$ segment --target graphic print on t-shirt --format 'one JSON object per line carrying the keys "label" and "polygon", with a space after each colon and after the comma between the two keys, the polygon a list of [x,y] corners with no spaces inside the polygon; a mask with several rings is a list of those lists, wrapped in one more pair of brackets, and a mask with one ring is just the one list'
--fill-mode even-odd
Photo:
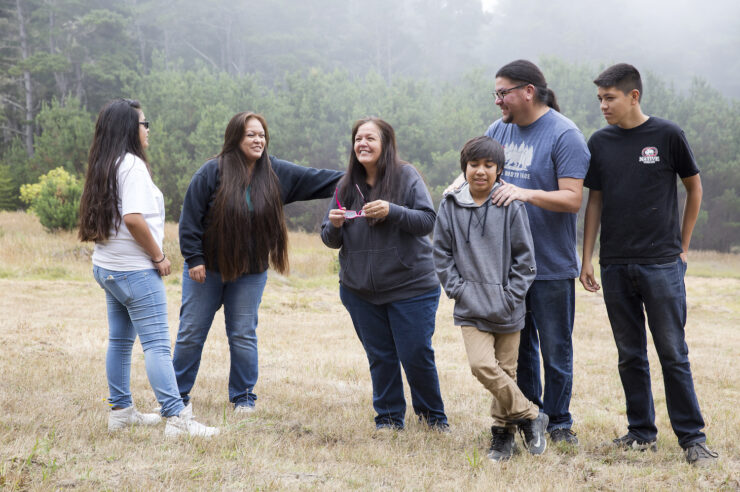
{"label": "graphic print on t-shirt", "polygon": [[654,164],[661,161],[658,155],[658,150],[655,146],[650,146],[642,149],[641,153],[641,157],[639,158],[639,162],[645,164]]}
{"label": "graphic print on t-shirt", "polygon": [[530,179],[529,169],[532,163],[534,152],[534,147],[523,142],[519,145],[509,142],[504,146],[505,154],[504,176],[512,178]]}

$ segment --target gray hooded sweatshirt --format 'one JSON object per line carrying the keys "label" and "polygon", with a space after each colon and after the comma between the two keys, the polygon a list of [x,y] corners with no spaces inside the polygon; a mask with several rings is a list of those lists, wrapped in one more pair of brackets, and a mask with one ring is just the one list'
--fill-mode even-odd
{"label": "gray hooded sweatshirt", "polygon": [[455,300],[454,315],[454,324],[458,326],[473,326],[482,331],[497,333],[513,333],[524,328],[525,296],[536,275],[534,248],[526,209],[523,202],[515,201],[509,205],[500,207],[491,203],[490,196],[501,183],[496,183],[482,205],[476,205],[466,182],[460,189],[444,197],[440,205],[434,230],[433,255],[436,272],[448,297]]}

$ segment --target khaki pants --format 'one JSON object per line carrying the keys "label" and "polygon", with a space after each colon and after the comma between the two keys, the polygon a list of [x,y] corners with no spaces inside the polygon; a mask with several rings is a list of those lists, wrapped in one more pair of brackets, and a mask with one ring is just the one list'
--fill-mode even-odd
{"label": "khaki pants", "polygon": [[516,384],[516,373],[520,333],[495,334],[481,331],[471,326],[462,326],[461,329],[466,350],[472,373],[493,396],[491,411],[495,426],[512,428],[518,420],[527,419],[531,420],[536,418],[539,412],[539,407],[526,398]]}

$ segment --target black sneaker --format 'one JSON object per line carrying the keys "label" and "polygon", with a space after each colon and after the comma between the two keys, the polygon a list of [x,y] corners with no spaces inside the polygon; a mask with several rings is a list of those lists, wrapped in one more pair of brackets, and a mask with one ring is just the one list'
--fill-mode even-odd
{"label": "black sneaker", "polygon": [[539,455],[544,453],[547,444],[545,436],[546,429],[550,418],[545,413],[539,413],[536,419],[532,420],[524,420],[519,425],[519,430],[523,440],[525,448],[533,455]]}
{"label": "black sneaker", "polygon": [[612,441],[613,445],[624,450],[636,450],[641,451],[649,450],[653,452],[657,452],[657,442],[655,438],[649,441],[643,441],[635,438],[629,434],[623,436]]}
{"label": "black sneaker", "polygon": [[704,466],[710,466],[717,462],[718,458],[718,453],[712,451],[703,443],[695,443],[684,449],[685,456],[688,463],[692,465],[701,467]]}
{"label": "black sneaker", "polygon": [[516,451],[516,446],[513,432],[510,432],[508,428],[493,426],[491,428],[492,435],[491,446],[487,457],[493,461],[506,461],[510,459]]}
{"label": "black sneaker", "polygon": [[575,446],[579,444],[579,441],[575,432],[570,429],[560,428],[559,429],[555,429],[550,432],[550,438],[553,444],[560,442],[564,442],[571,445]]}

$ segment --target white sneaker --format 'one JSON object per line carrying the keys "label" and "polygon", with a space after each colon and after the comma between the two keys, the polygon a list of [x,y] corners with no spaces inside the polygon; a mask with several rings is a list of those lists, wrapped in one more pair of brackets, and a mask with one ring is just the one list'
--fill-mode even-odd
{"label": "white sneaker", "polygon": [[123,409],[111,410],[109,414],[108,425],[108,431],[116,431],[135,425],[144,425],[149,426],[158,424],[161,420],[160,414],[152,413],[143,414],[137,411],[134,406],[131,406]]}
{"label": "white sneaker", "polygon": [[193,416],[192,405],[188,404],[177,416],[168,417],[165,429],[165,437],[174,437],[185,434],[190,436],[209,437],[214,436],[219,434],[220,430],[215,427],[209,427],[194,420]]}
{"label": "white sneaker", "polygon": [[234,414],[238,416],[246,416],[246,415],[254,413],[256,409],[254,405],[239,405],[234,408]]}

